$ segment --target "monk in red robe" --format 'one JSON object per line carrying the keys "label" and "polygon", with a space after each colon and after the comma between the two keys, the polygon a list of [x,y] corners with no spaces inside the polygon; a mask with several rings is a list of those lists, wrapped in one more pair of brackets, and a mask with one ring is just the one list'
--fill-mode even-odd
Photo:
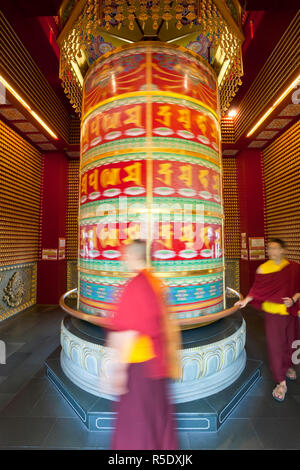
{"label": "monk in red robe", "polygon": [[268,252],[269,260],[258,267],[254,283],[245,299],[234,304],[243,308],[250,302],[256,308],[263,310],[265,313],[265,328],[268,351],[269,363],[273,378],[277,384],[272,394],[277,401],[283,401],[287,391],[286,378],[292,380],[296,380],[296,372],[292,365],[293,343],[298,337],[298,329],[299,325],[298,316],[298,301],[300,297],[300,264],[285,259],[285,245],[283,241],[279,239],[272,239],[268,244]]}
{"label": "monk in red robe", "polygon": [[114,349],[116,355],[115,368],[111,378],[112,391],[120,396],[116,407],[117,417],[112,443],[113,450],[161,450],[178,449],[178,445],[173,414],[173,408],[170,402],[168,378],[177,378],[179,370],[178,354],[179,344],[179,331],[170,319],[164,303],[164,295],[161,284],[146,267],[146,242],[135,240],[126,250],[126,260],[130,270],[138,273],[125,287],[113,321],[112,330],[108,335],[106,344]]}

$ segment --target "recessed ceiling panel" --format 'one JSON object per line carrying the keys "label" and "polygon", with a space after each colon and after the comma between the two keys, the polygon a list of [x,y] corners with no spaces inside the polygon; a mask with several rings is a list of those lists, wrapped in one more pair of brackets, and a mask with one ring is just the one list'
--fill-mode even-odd
{"label": "recessed ceiling panel", "polygon": [[53,144],[49,143],[44,143],[46,144],[38,144],[39,147],[43,150],[56,150],[56,148]]}
{"label": "recessed ceiling panel", "polygon": [[291,122],[291,119],[275,119],[265,128],[268,129],[281,129],[283,128]]}
{"label": "recessed ceiling panel", "polygon": [[237,154],[239,150],[237,149],[227,149],[223,151],[222,154],[225,155],[235,155]]}
{"label": "recessed ceiling panel", "polygon": [[267,142],[268,144],[268,141],[264,141],[260,140],[262,141],[252,141],[248,146],[248,148],[259,148],[263,147]]}
{"label": "recessed ceiling panel", "polygon": [[31,123],[27,122],[21,122],[19,123],[17,122],[13,124],[21,131],[24,132],[38,132],[38,129],[34,127]]}
{"label": "recessed ceiling panel", "polygon": [[256,139],[271,139],[276,135],[277,135],[279,131],[263,131],[261,132],[260,133],[260,134],[256,136]]}
{"label": "recessed ceiling panel", "polygon": [[32,134],[28,133],[27,136],[28,137],[34,142],[49,142],[47,138],[42,134],[39,133],[35,134],[37,133]]}
{"label": "recessed ceiling panel", "polygon": [[298,116],[300,113],[300,104],[291,104],[284,108],[284,110],[278,115],[281,116]]}
{"label": "recessed ceiling panel", "polygon": [[19,111],[14,108],[0,108],[0,114],[6,118],[8,120],[26,120],[26,119]]}

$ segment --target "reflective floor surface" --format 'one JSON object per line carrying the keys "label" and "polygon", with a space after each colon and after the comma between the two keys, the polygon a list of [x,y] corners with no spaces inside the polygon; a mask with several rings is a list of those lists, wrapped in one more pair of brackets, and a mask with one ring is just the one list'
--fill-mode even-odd
{"label": "reflective floor surface", "polygon": [[[22,313],[0,323],[0,339],[6,343],[6,365],[0,364],[0,449],[109,449],[111,436],[110,432],[96,432],[88,431],[77,415],[45,376],[44,360],[59,346],[60,334],[60,323],[65,314],[56,306],[43,306],[31,307]],[[257,450],[268,449],[300,449],[300,380],[288,384],[288,392],[284,403],[278,403],[272,398],[271,393],[274,385],[268,367],[262,314],[249,307],[242,311],[247,324],[247,338],[246,349],[248,357],[264,361],[262,369],[263,377],[249,392],[217,433],[180,432],[180,449],[188,450],[199,449]],[[300,377],[300,367],[297,371]]]}

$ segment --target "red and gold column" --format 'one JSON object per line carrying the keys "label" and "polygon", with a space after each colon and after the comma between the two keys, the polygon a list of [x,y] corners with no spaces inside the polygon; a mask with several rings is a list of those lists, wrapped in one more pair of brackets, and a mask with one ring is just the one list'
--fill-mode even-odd
{"label": "red and gold column", "polygon": [[223,212],[221,190],[220,132],[216,76],[209,64],[187,49],[158,42],[143,42],[120,48],[103,56],[88,70],[84,82],[81,139],[81,163],[79,283],[79,309],[88,313],[104,316],[111,315],[125,283],[131,275],[122,259],[122,248],[136,238],[145,238],[148,242],[148,262],[168,287],[170,308],[174,315],[186,324],[196,326],[199,317],[224,310]]}

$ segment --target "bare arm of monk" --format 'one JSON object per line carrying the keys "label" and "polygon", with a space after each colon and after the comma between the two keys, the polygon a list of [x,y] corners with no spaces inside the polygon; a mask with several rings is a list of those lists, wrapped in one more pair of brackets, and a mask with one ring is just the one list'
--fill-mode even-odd
{"label": "bare arm of monk", "polygon": [[238,301],[235,303],[235,306],[239,306],[239,308],[243,308],[246,307],[247,304],[253,300],[254,299],[250,296],[247,296],[245,299]]}
{"label": "bare arm of monk", "polygon": [[[249,296],[246,296],[243,300],[237,301],[235,304],[235,306],[239,306],[239,308],[243,308],[247,306],[247,304],[253,300],[253,297]],[[262,270],[260,266],[259,266],[256,271],[257,274],[262,274]]]}
{"label": "bare arm of monk", "polygon": [[294,304],[300,300],[300,293],[296,293],[291,297],[283,297],[283,301],[284,305],[288,308],[292,307]]}

